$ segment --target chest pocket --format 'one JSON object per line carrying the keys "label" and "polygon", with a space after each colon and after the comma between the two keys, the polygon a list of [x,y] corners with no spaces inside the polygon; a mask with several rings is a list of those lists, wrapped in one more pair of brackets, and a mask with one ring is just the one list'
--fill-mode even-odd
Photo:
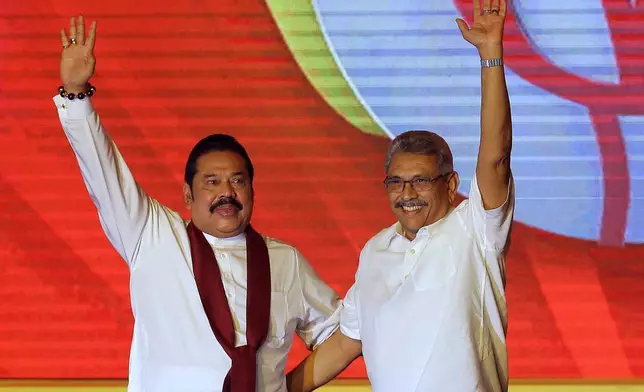
{"label": "chest pocket", "polygon": [[450,283],[456,274],[457,268],[454,260],[458,252],[454,247],[454,241],[448,241],[447,236],[435,235],[429,241],[421,252],[411,273],[411,280],[416,291],[423,291],[435,289],[442,287]]}

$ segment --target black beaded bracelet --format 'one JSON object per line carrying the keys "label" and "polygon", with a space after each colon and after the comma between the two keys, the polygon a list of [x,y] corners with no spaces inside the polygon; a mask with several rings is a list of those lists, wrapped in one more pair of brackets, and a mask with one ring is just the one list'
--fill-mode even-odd
{"label": "black beaded bracelet", "polygon": [[82,99],[93,96],[96,91],[95,87],[89,83],[87,83],[88,89],[85,93],[81,92],[77,94],[72,93],[68,93],[64,88],[63,86],[59,86],[58,90],[61,97],[66,98],[70,100],[74,100],[76,98],[83,100]]}

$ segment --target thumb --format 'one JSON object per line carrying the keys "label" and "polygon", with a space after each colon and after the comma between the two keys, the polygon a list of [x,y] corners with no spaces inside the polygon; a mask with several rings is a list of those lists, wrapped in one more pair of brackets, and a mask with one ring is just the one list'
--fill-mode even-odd
{"label": "thumb", "polygon": [[457,25],[463,36],[465,36],[469,30],[469,28],[466,22],[462,19],[458,18],[456,21]]}

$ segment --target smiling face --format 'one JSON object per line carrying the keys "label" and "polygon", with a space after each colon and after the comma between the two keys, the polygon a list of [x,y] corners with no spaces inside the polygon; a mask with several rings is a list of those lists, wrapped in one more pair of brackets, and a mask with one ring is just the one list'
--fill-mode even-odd
{"label": "smiling face", "polygon": [[219,238],[223,238],[235,236],[245,231],[250,222],[253,206],[253,191],[250,177],[245,160],[241,155],[231,151],[213,151],[200,156],[196,162],[196,171],[191,185],[184,183],[184,198],[186,205],[191,211],[193,224],[202,231]]}
{"label": "smiling face", "polygon": [[458,187],[458,174],[454,172],[441,174],[436,156],[402,152],[398,152],[393,155],[390,163],[386,181],[388,196],[391,208],[401,225],[405,236],[409,239],[413,239],[420,228],[432,224],[446,215],[449,211]]}
{"label": "smiling face", "polygon": [[446,141],[436,133],[422,130],[412,130],[400,134],[391,142],[385,164],[386,177],[385,182],[390,205],[408,239],[413,239],[420,228],[432,224],[445,216],[449,211],[454,200],[459,182],[458,174],[453,170],[453,160],[451,151]]}

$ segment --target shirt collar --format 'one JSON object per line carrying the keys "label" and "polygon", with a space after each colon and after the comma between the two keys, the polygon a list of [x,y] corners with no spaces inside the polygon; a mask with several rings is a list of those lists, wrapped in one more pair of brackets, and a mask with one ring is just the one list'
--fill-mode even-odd
{"label": "shirt collar", "polygon": [[[391,244],[392,240],[398,236],[402,237],[406,240],[408,239],[403,236],[401,222],[397,222],[385,230],[382,237],[378,243],[377,251],[386,251]],[[437,234],[441,227],[454,210],[452,206],[447,214],[442,218],[435,222],[429,225],[421,227],[417,233],[416,238],[423,237],[432,237]]]}
{"label": "shirt collar", "polygon": [[246,239],[245,233],[241,233],[238,235],[231,237],[221,238],[213,236],[204,232],[203,234],[210,245],[215,247],[236,246],[240,246],[245,245],[245,237]]}

